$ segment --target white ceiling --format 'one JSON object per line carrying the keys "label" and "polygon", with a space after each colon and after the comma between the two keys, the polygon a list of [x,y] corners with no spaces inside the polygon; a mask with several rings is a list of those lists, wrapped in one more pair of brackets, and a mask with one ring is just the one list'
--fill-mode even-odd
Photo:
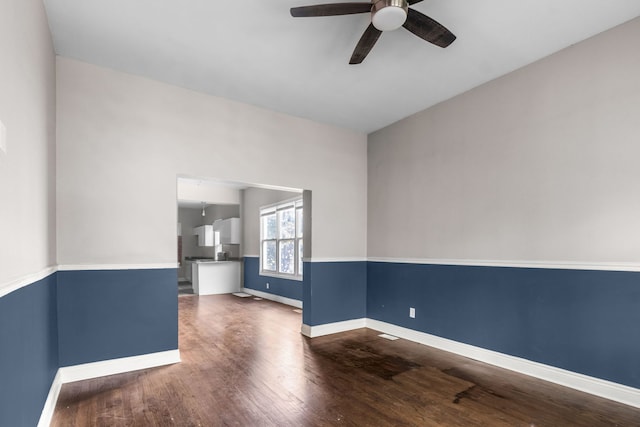
{"label": "white ceiling", "polygon": [[57,54],[207,93],[318,121],[369,133],[640,15],[640,0],[425,0],[411,7],[441,22],[459,38],[448,48],[442,49],[425,42],[403,29],[384,33],[362,65],[347,65],[352,51],[370,20],[369,14],[311,18],[291,18],[289,7],[340,1],[326,0],[44,0]]}

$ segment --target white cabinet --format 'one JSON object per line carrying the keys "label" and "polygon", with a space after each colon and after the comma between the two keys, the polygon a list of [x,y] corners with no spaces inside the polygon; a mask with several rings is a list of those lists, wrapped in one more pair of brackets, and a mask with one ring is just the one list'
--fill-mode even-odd
{"label": "white cabinet", "polygon": [[220,244],[240,244],[240,229],[241,225],[240,222],[240,218],[230,218],[222,220],[218,220],[213,223],[213,232],[219,232],[220,238]]}
{"label": "white cabinet", "polygon": [[214,237],[213,226],[209,225],[203,225],[205,226],[194,227],[194,235],[198,236],[198,246],[214,246]]}

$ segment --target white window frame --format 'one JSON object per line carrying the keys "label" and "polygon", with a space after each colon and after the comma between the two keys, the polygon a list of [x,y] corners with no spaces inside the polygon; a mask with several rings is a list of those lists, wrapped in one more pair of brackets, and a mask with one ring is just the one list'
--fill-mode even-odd
{"label": "white window frame", "polygon": [[[259,208],[260,234],[260,259],[259,257],[260,268],[259,275],[302,281],[303,279],[302,264],[299,257],[300,249],[300,244],[304,245],[304,239],[301,224],[298,224],[298,210],[304,212],[302,196],[297,198],[276,203],[271,205],[263,206]],[[280,265],[280,258],[279,249],[281,241],[293,241],[295,258],[294,267],[294,273],[278,272]],[[278,219],[278,212],[290,209],[294,207],[295,234],[293,238],[280,238],[279,228],[280,226]],[[276,250],[276,270],[268,270],[264,269],[264,242],[271,241],[275,242]],[[264,222],[263,217],[275,214],[277,227],[276,238],[268,239],[264,239]],[[299,229],[301,234],[297,233]]]}

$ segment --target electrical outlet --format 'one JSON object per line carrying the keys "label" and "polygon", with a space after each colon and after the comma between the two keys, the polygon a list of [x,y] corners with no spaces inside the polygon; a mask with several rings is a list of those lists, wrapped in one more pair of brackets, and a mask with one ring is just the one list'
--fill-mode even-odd
{"label": "electrical outlet", "polygon": [[416,314],[415,313],[415,308],[411,307],[409,309],[409,317],[411,318],[415,318]]}
{"label": "electrical outlet", "polygon": [[266,284],[266,289],[269,289],[270,286],[268,282]]}

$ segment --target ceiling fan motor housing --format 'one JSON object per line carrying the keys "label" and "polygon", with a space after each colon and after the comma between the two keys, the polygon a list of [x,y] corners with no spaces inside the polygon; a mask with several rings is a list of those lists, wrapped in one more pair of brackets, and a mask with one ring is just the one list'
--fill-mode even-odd
{"label": "ceiling fan motor housing", "polygon": [[374,3],[372,9],[372,23],[374,27],[381,31],[387,31],[394,30],[402,26],[406,20],[408,11],[408,5],[407,0],[379,0]]}

